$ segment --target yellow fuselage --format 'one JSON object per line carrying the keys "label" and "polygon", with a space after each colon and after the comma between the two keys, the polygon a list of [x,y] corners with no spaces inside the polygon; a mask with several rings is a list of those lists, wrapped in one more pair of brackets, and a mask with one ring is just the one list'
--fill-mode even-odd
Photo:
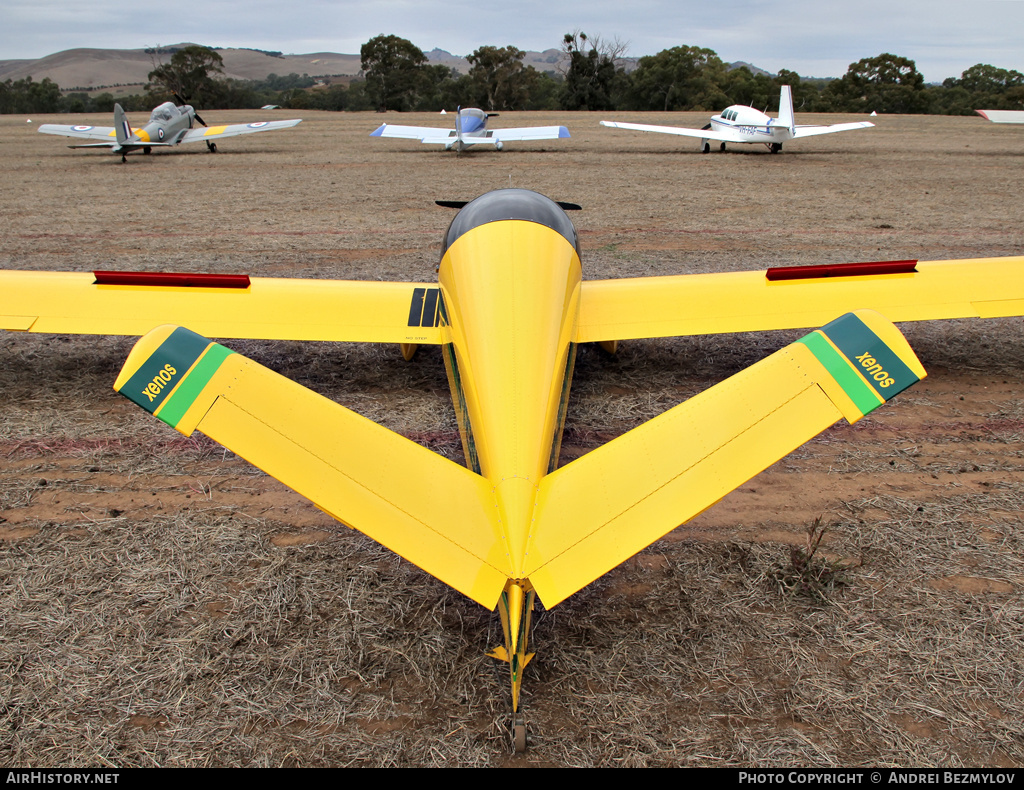
{"label": "yellow fuselage", "polygon": [[540,480],[557,462],[565,400],[572,371],[581,284],[581,264],[576,248],[560,232],[537,222],[513,219],[485,222],[455,239],[444,253],[438,272],[451,339],[445,355],[468,463],[494,486],[499,527],[515,578],[521,579]]}

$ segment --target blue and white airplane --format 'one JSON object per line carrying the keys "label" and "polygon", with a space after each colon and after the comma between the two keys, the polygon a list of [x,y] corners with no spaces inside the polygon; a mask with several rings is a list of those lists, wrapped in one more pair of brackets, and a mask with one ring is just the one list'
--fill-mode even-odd
{"label": "blue and white airplane", "polygon": [[711,141],[720,142],[720,150],[725,151],[727,143],[758,143],[766,145],[773,154],[781,151],[784,142],[796,139],[863,128],[874,127],[873,123],[865,121],[836,124],[827,126],[817,125],[796,125],[794,115],[791,87],[787,85],[781,88],[778,118],[773,118],[749,106],[733,105],[711,118],[710,123],[702,129],[696,129],[617,122],[601,121],[601,125],[614,128],[663,133],[699,138],[702,152],[707,153],[711,151]]}
{"label": "blue and white airplane", "polygon": [[491,144],[499,151],[503,149],[505,141],[529,141],[566,138],[571,137],[566,126],[526,127],[503,129],[487,129],[488,118],[495,117],[497,113],[488,113],[476,108],[459,108],[455,115],[455,129],[398,125],[384,123],[369,136],[415,139],[427,144],[441,144],[448,150],[465,151],[476,145]]}

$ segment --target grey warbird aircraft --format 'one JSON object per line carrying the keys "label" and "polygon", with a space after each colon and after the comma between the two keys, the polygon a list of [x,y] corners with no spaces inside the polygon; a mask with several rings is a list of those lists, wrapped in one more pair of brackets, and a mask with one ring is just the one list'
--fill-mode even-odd
{"label": "grey warbird aircraft", "polygon": [[[152,111],[148,123],[140,129],[132,129],[120,104],[114,104],[114,128],[85,125],[72,125],[42,124],[37,131],[42,133],[102,141],[68,146],[72,148],[106,148],[121,155],[124,162],[128,153],[141,149],[147,155],[156,147],[172,147],[184,143],[205,141],[210,152],[218,150],[214,140],[225,137],[288,128],[297,125],[301,119],[208,126],[191,105],[182,102],[181,107],[169,101],[158,106]],[[196,122],[203,128],[195,128]]]}

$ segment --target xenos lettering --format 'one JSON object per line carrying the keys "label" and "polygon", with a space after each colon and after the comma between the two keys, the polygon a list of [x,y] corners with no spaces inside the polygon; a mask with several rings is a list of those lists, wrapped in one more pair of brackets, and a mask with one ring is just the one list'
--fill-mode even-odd
{"label": "xenos lettering", "polygon": [[857,360],[865,370],[866,374],[870,376],[877,382],[879,387],[883,388],[887,388],[896,382],[894,379],[877,361],[868,351],[856,357]]}
{"label": "xenos lettering", "polygon": [[142,391],[142,394],[148,396],[149,402],[153,402],[163,389],[170,383],[177,372],[175,368],[168,363],[163,368]]}
{"label": "xenos lettering", "polygon": [[890,347],[856,314],[848,313],[798,341],[810,350],[852,401],[856,410],[864,416],[918,380],[918,376],[899,355],[895,349]]}
{"label": "xenos lettering", "polygon": [[129,379],[119,387],[119,392],[151,413],[155,413],[182,379],[187,377],[190,369],[212,344],[209,340],[179,326],[139,366]]}
{"label": "xenos lettering", "polygon": [[889,347],[865,324],[855,314],[848,314],[821,328],[824,333],[881,399],[887,400],[916,382],[918,378],[893,350]]}

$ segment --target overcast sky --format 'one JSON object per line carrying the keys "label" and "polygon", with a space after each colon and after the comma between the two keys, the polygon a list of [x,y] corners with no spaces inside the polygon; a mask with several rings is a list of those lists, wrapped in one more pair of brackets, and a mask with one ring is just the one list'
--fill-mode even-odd
{"label": "overcast sky", "polygon": [[425,51],[437,47],[462,56],[482,45],[514,45],[532,51],[558,47],[564,34],[575,29],[628,43],[626,54],[638,57],[682,44],[711,48],[726,62],[744,60],[774,73],[785,67],[804,76],[842,76],[853,61],[887,52],[913,59],[928,82],[940,82],[979,62],[1024,72],[1024,0],[716,0],[590,0],[482,2],[478,0],[308,0],[298,3],[270,0],[135,2],[128,0],[0,0],[0,59],[37,58],[75,47],[134,49],[186,41],[220,47],[249,47],[297,54],[324,51],[357,54],[362,43],[380,33],[402,35]]}

